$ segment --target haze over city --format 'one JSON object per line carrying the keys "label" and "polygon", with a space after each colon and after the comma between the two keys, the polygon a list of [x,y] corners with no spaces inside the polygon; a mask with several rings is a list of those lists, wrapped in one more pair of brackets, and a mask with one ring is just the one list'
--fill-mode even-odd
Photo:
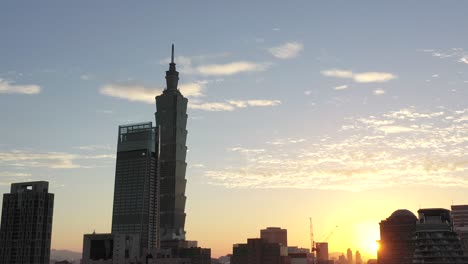
{"label": "haze over city", "polygon": [[43,1],[37,2],[5,1],[0,4],[0,121],[0,192],[7,193],[12,182],[46,180],[55,195],[52,248],[82,252],[84,233],[110,233],[114,187],[118,125],[154,120],[155,98],[165,87],[165,72],[170,61],[171,43],[175,44],[175,62],[180,73],[179,90],[188,100],[186,196],[186,237],[211,250],[212,257],[217,257],[232,253],[232,245],[259,236],[259,229],[276,226],[288,229],[288,245],[310,248],[309,217],[313,219],[315,238],[319,241],[328,237],[330,252],[346,252],[347,248],[360,251],[366,259],[376,257],[379,223],[398,209],[404,208],[416,213],[419,208],[432,207],[449,208],[451,204],[467,204],[468,169],[468,40],[465,2],[411,1],[374,2],[305,1],[289,2],[264,1],[130,2],[118,1]]}

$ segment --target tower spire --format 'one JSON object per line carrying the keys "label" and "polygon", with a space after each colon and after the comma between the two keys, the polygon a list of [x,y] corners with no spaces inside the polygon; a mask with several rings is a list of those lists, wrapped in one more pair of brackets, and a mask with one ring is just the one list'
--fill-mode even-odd
{"label": "tower spire", "polygon": [[169,69],[170,70],[166,71],[166,81],[167,87],[166,85],[167,90],[177,90],[177,86],[179,78],[178,75],[179,74],[176,69],[176,65],[174,61],[174,44],[172,44],[171,55],[171,61],[169,65]]}
{"label": "tower spire", "polygon": [[171,60],[171,63],[174,63],[174,44],[172,44]]}

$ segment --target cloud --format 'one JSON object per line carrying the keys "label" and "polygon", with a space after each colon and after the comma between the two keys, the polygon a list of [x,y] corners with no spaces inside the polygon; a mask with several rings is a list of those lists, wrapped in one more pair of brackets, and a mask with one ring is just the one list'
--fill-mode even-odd
{"label": "cloud", "polygon": [[233,75],[239,73],[247,72],[264,71],[269,68],[270,65],[265,63],[261,64],[247,61],[239,61],[237,62],[233,62],[225,64],[215,64],[203,65],[196,68],[197,72],[203,75],[220,76],[224,76]]}
{"label": "cloud", "polygon": [[7,80],[1,79],[0,80],[0,93],[12,94],[16,93],[21,94],[25,94],[30,95],[37,94],[41,92],[41,87],[38,85],[18,85],[13,83]]}
{"label": "cloud", "polygon": [[461,57],[459,61],[463,63],[468,64],[468,56],[463,56],[462,59]]}
{"label": "cloud", "polygon": [[29,173],[12,172],[10,172],[12,171],[0,171],[0,177],[29,177],[32,175]]}
{"label": "cloud", "polygon": [[90,75],[84,74],[80,76],[80,77],[81,80],[85,80],[86,81],[91,79],[92,77]]}
{"label": "cloud", "polygon": [[[162,93],[163,89],[156,87],[147,87],[140,85],[127,85],[110,84],[103,86],[100,90],[101,94],[113,97],[124,99],[131,101],[142,102],[150,104],[154,104],[156,96]],[[205,81],[198,81],[200,82],[188,83],[179,85],[179,89],[184,96],[189,97],[198,97],[203,96],[203,90],[206,83]]]}
{"label": "cloud", "polygon": [[352,79],[356,82],[361,83],[377,83],[386,82],[397,78],[397,76],[391,73],[383,72],[370,72],[354,73],[351,71],[347,70],[333,69],[321,71],[321,74],[328,77],[345,78]]}
{"label": "cloud", "polygon": [[465,152],[468,147],[468,109],[459,109],[455,111],[422,111],[412,107],[367,116],[347,118],[342,128],[336,136],[327,136],[315,138],[277,139],[264,143],[257,143],[252,147],[238,146],[227,149],[226,158],[230,161],[228,166],[220,166],[206,167],[204,174],[209,184],[223,186],[229,188],[300,188],[356,191],[397,186],[428,186],[468,188],[468,159]]}
{"label": "cloud", "polygon": [[348,70],[330,69],[331,70],[327,70],[321,71],[321,74],[328,77],[346,78],[352,78],[353,76],[353,72]]}
{"label": "cloud", "polygon": [[346,85],[340,85],[342,86],[338,86],[333,89],[335,90],[343,90],[348,88],[348,86]]}
{"label": "cloud", "polygon": [[387,92],[385,90],[381,89],[377,89],[373,91],[374,95],[383,95]]}
{"label": "cloud", "polygon": [[244,108],[248,106],[276,106],[282,103],[281,102],[280,100],[228,100],[227,102],[232,105],[233,105],[239,108]]}
{"label": "cloud", "polygon": [[312,94],[312,91],[310,90],[306,90],[305,92],[304,90],[304,95],[307,95],[308,96]]}
{"label": "cloud", "polygon": [[281,59],[288,59],[296,57],[303,49],[303,44],[298,42],[288,42],[284,44],[276,47],[269,48],[268,51],[275,57]]}
{"label": "cloud", "polygon": [[276,106],[281,104],[281,100],[274,100],[256,99],[254,100],[227,100],[224,102],[189,102],[189,108],[193,109],[209,111],[233,111],[238,108],[257,107],[261,107]]}
{"label": "cloud", "polygon": [[202,110],[207,111],[216,111],[214,112],[223,111],[231,111],[235,110],[235,107],[233,105],[226,103],[222,102],[218,102],[198,103],[193,103],[189,102],[188,107],[192,109]]}
{"label": "cloud", "polygon": [[3,165],[17,167],[44,167],[52,169],[61,169],[84,168],[89,168],[90,166],[79,164],[75,161],[82,160],[116,159],[114,154],[85,155],[81,155],[61,152],[36,152],[25,150],[13,150],[9,151],[0,152],[0,165]]}
{"label": "cloud", "polygon": [[397,78],[397,76],[391,73],[379,72],[366,72],[362,73],[358,73],[353,75],[354,81],[355,81],[359,83],[363,83],[382,82],[386,82],[391,80]]}

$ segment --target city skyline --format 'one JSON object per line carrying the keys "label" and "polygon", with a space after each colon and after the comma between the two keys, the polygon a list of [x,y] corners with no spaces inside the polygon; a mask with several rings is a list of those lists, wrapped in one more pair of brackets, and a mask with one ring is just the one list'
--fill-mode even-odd
{"label": "city skyline", "polygon": [[64,3],[48,1],[42,3],[0,3],[0,31],[4,36],[0,54],[0,119],[4,128],[0,133],[0,191],[7,193],[10,182],[50,181],[50,189],[56,196],[51,248],[81,251],[82,236],[91,232],[108,233],[111,227],[117,129],[119,125],[154,120],[155,98],[163,89],[170,44],[175,42],[177,50],[175,58],[180,74],[179,89],[188,98],[187,179],[186,231],[188,240],[198,240],[200,245],[211,249],[214,257],[231,253],[233,243],[258,236],[257,231],[270,225],[288,229],[288,244],[310,248],[308,218],[313,217],[317,243],[336,226],[341,226],[328,241],[330,252],[359,251],[366,258],[375,257],[375,241],[379,239],[379,223],[397,209],[408,209],[414,213],[420,208],[435,207],[449,208],[451,204],[466,204],[468,135],[468,56],[467,37],[462,30],[468,25],[463,13],[468,4],[449,5],[433,1],[397,2],[378,4],[367,1],[359,4],[298,2],[295,6],[276,3],[217,3],[208,1],[198,4],[147,3],[137,6],[122,2],[98,2]]}

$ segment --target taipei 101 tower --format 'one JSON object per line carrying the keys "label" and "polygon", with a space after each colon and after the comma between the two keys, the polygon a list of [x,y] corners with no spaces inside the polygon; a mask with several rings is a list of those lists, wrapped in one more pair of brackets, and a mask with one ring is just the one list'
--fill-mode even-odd
{"label": "taipei 101 tower", "polygon": [[160,224],[160,240],[162,248],[176,247],[185,241],[185,231],[184,227],[186,218],[185,209],[186,198],[185,194],[186,184],[185,174],[187,164],[185,163],[187,150],[186,144],[187,132],[186,128],[187,120],[187,107],[188,101],[177,88],[179,77],[174,60],[174,45],[172,45],[171,61],[169,65],[169,69],[166,73],[166,88],[161,95],[156,97],[156,125],[159,129],[159,178],[160,190],[159,212]]}

